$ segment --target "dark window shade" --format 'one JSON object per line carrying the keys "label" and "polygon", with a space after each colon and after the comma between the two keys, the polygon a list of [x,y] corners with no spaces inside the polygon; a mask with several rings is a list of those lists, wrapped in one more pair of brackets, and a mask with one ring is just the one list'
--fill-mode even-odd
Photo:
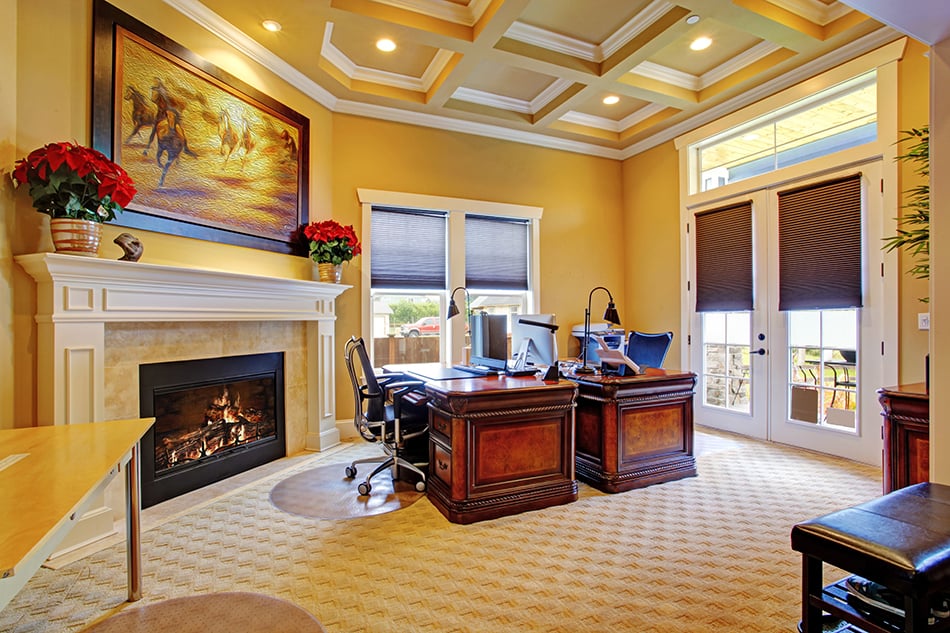
{"label": "dark window shade", "polygon": [[861,211],[861,174],[779,193],[779,310],[833,309],[862,307],[862,234]]}
{"label": "dark window shade", "polygon": [[421,211],[406,211],[373,207],[371,221],[371,284],[373,288],[442,290],[446,289],[447,249],[447,219],[445,213]]}
{"label": "dark window shade", "polygon": [[465,221],[465,251],[466,273],[465,286],[470,290],[528,290],[529,224],[527,220],[467,215]]}
{"label": "dark window shade", "polygon": [[696,266],[696,312],[719,311],[747,311],[753,309],[752,220],[752,205],[749,201],[700,213],[695,216]]}

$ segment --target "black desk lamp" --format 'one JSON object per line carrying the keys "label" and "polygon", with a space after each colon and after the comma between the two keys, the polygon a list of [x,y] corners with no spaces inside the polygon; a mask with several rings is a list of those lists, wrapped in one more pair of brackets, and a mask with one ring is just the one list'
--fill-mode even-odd
{"label": "black desk lamp", "polygon": [[584,336],[582,358],[582,366],[574,369],[574,373],[585,374],[594,373],[595,369],[587,366],[587,361],[590,333],[590,315],[592,295],[599,289],[607,292],[609,299],[603,318],[606,322],[620,326],[621,322],[613,298],[609,290],[599,285],[590,291],[587,307],[585,311],[585,319]]}
{"label": "black desk lamp", "polygon": [[468,290],[463,286],[455,288],[450,295],[450,302],[447,310],[446,319],[450,319],[459,314],[460,312],[454,298],[455,293],[459,290],[464,290],[466,297],[466,303],[465,305],[466,317],[468,317],[469,313],[470,296]]}

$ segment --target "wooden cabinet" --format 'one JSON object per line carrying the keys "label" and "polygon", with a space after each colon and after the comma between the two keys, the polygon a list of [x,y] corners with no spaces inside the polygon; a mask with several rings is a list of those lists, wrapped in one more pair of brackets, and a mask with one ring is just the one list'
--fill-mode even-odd
{"label": "wooden cabinet", "polygon": [[929,481],[929,397],[924,383],[909,384],[878,389],[879,401],[883,409],[884,422],[883,429],[883,491],[887,493],[910,485]]}
{"label": "wooden cabinet", "polygon": [[578,494],[574,463],[574,414],[576,387],[569,381],[545,382],[535,377],[499,377],[433,381],[426,384],[430,416],[428,498],[441,513],[454,523],[469,523],[576,501]]}
{"label": "wooden cabinet", "polygon": [[694,431],[692,402],[697,376],[690,372],[650,369],[647,374],[623,377],[594,375],[571,375],[579,387],[576,429],[576,466],[578,478],[603,491],[612,493],[697,475],[693,446]]}

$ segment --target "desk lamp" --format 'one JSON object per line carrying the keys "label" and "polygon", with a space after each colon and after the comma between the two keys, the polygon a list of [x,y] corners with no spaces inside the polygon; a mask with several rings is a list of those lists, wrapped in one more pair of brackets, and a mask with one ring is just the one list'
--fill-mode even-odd
{"label": "desk lamp", "polygon": [[[455,301],[454,296],[458,290],[464,290],[466,300],[465,307],[466,319],[470,319],[470,296],[468,290],[463,286],[455,288],[450,295],[450,302],[447,310],[446,317],[447,321],[460,313],[460,311]],[[463,342],[463,352],[462,357],[464,360],[464,339]]]}
{"label": "desk lamp", "polygon": [[587,307],[585,311],[584,336],[582,358],[582,366],[574,369],[574,373],[585,374],[595,373],[595,369],[587,366],[587,361],[590,333],[590,313],[592,296],[596,290],[603,290],[608,293],[609,300],[603,318],[606,322],[620,326],[621,322],[612,295],[608,289],[599,285],[590,291],[588,301]]}

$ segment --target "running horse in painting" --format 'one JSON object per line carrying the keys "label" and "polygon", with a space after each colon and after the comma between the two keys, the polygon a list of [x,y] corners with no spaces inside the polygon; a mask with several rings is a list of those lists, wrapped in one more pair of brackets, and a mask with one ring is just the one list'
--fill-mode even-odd
{"label": "running horse in painting", "polygon": [[139,132],[142,128],[155,125],[155,117],[145,96],[138,89],[130,85],[126,87],[124,99],[132,102],[132,111],[131,116],[133,124],[133,128],[124,143],[128,144]]}
{"label": "running horse in painting", "polygon": [[[156,163],[162,168],[162,172],[159,183],[159,187],[163,187],[167,173],[172,164],[176,162],[182,152],[193,157],[198,156],[188,146],[184,131],[180,124],[178,111],[174,109],[167,109],[164,118],[155,124],[155,135],[157,139],[157,146]],[[166,156],[163,164],[162,160],[162,154]]]}
{"label": "running horse in painting", "polygon": [[227,163],[231,155],[238,146],[240,142],[239,134],[234,128],[232,124],[229,112],[226,110],[222,110],[219,116],[218,131],[221,143],[220,148],[220,155],[225,157],[225,163]]}
{"label": "running horse in painting", "polygon": [[155,121],[145,149],[142,155],[147,155],[152,142],[157,137],[159,125],[167,119],[166,114],[169,109],[174,109],[176,112],[176,120],[180,118],[180,114],[188,104],[170,94],[166,87],[160,79],[156,79],[156,85],[152,86],[151,91],[151,100],[156,108]]}

